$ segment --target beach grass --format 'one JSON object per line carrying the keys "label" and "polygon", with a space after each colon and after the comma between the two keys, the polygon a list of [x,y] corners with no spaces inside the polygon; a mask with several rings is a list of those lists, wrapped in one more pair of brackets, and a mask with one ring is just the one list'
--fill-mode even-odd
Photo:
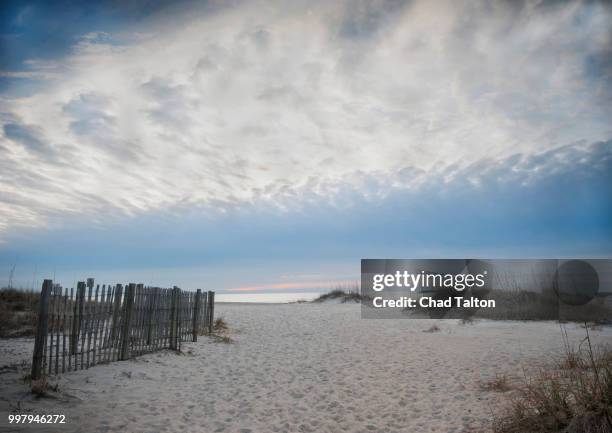
{"label": "beach grass", "polygon": [[[578,350],[569,346],[566,334],[564,338],[566,342],[565,351],[559,360],[531,374],[526,373],[522,381],[515,386],[504,413],[494,418],[493,431],[499,433],[612,433],[612,351],[609,346],[593,348],[587,328],[586,336]],[[496,382],[492,388],[500,388]]]}
{"label": "beach grass", "polygon": [[20,290],[12,288],[4,288],[0,290],[0,337],[5,338],[12,337],[34,336],[37,323],[37,313],[40,294],[30,290]]}
{"label": "beach grass", "polygon": [[357,286],[349,288],[338,287],[332,290],[327,293],[321,295],[317,298],[311,302],[317,303],[321,303],[331,301],[338,301],[342,303],[347,303],[352,302],[359,303],[365,300],[369,300],[368,296],[362,294]]}

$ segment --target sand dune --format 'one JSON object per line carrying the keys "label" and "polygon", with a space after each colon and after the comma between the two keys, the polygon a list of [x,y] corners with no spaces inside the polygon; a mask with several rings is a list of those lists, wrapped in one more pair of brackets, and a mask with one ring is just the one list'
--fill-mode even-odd
{"label": "sand dune", "polygon": [[[462,326],[458,321],[400,320],[362,320],[357,304],[326,305],[306,304],[276,305],[219,303],[216,316],[223,316],[230,326],[233,344],[216,343],[204,336],[198,343],[184,344],[184,353],[162,352],[64,375],[57,379],[60,391],[56,398],[35,399],[19,381],[22,359],[29,361],[32,340],[0,340],[1,365],[0,376],[0,431],[39,432],[47,431],[206,432],[463,432],[488,427],[492,409],[500,397],[499,393],[482,391],[477,382],[503,373],[520,378],[523,366],[528,369],[549,359],[562,350],[562,341],[558,323],[479,322]],[[68,424],[61,426],[26,425],[12,426],[7,424],[7,412],[18,406],[23,413],[61,413],[66,415]],[[594,341],[612,343],[612,327],[592,332]],[[585,334],[577,325],[567,325],[570,337],[576,344]],[[435,333],[424,333],[435,322],[441,330]]]}

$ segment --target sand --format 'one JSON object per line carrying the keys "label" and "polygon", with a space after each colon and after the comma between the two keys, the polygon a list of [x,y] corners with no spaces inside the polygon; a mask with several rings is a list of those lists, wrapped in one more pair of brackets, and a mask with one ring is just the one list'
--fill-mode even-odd
{"label": "sand", "polygon": [[[39,432],[248,432],[452,432],[475,431],[489,427],[492,411],[503,396],[500,392],[482,391],[479,382],[503,373],[519,380],[524,369],[529,371],[562,351],[563,345],[558,324],[552,322],[532,323],[479,321],[464,326],[455,320],[363,320],[357,304],[220,304],[215,312],[229,323],[233,344],[224,344],[203,336],[198,343],[186,343],[182,355],[165,351],[130,360],[65,374],[51,381],[59,384],[59,393],[53,398],[35,399],[19,380],[30,360],[33,341],[29,339],[0,340],[0,431]],[[8,411],[33,414],[66,414],[66,425],[8,425]],[[612,343],[612,327],[591,331],[596,343]],[[571,340],[577,344],[584,335],[584,330],[575,325],[567,325]],[[424,333],[435,322],[440,328],[440,332]]]}

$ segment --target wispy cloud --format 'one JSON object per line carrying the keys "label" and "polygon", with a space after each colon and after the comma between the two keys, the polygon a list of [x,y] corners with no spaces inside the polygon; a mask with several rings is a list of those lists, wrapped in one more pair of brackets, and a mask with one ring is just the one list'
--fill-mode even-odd
{"label": "wispy cloud", "polygon": [[[282,210],[320,196],[341,206],[354,197],[375,196],[386,188],[414,188],[420,184],[460,176],[477,185],[485,179],[521,178],[525,182],[569,164],[598,164],[597,154],[609,158],[611,77],[610,7],[597,2],[568,2],[551,5],[511,2],[269,2],[241,2],[209,12],[194,8],[191,14],[178,14],[117,33],[87,32],[61,60],[30,62],[28,75],[47,79],[39,92],[24,98],[2,97],[0,156],[0,239],[11,231],[40,226],[60,226],[76,215],[95,224],[157,210],[224,209],[261,202]],[[511,167],[506,164],[512,154],[521,154]]]}

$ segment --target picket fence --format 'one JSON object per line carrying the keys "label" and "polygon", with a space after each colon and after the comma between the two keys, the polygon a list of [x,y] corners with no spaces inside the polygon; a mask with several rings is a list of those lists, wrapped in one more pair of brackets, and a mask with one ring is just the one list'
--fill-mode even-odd
{"label": "picket fence", "polygon": [[214,291],[183,291],[177,287],[170,289],[148,287],[138,284],[94,286],[94,280],[90,278],[86,282],[78,282],[76,290],[54,285],[52,280],[44,280],[42,287],[31,374],[33,381],[46,374],[50,375],[88,368],[97,364],[129,359],[147,353],[164,349],[181,350],[181,343],[185,341],[197,341],[198,334],[212,333],[214,314]]}

